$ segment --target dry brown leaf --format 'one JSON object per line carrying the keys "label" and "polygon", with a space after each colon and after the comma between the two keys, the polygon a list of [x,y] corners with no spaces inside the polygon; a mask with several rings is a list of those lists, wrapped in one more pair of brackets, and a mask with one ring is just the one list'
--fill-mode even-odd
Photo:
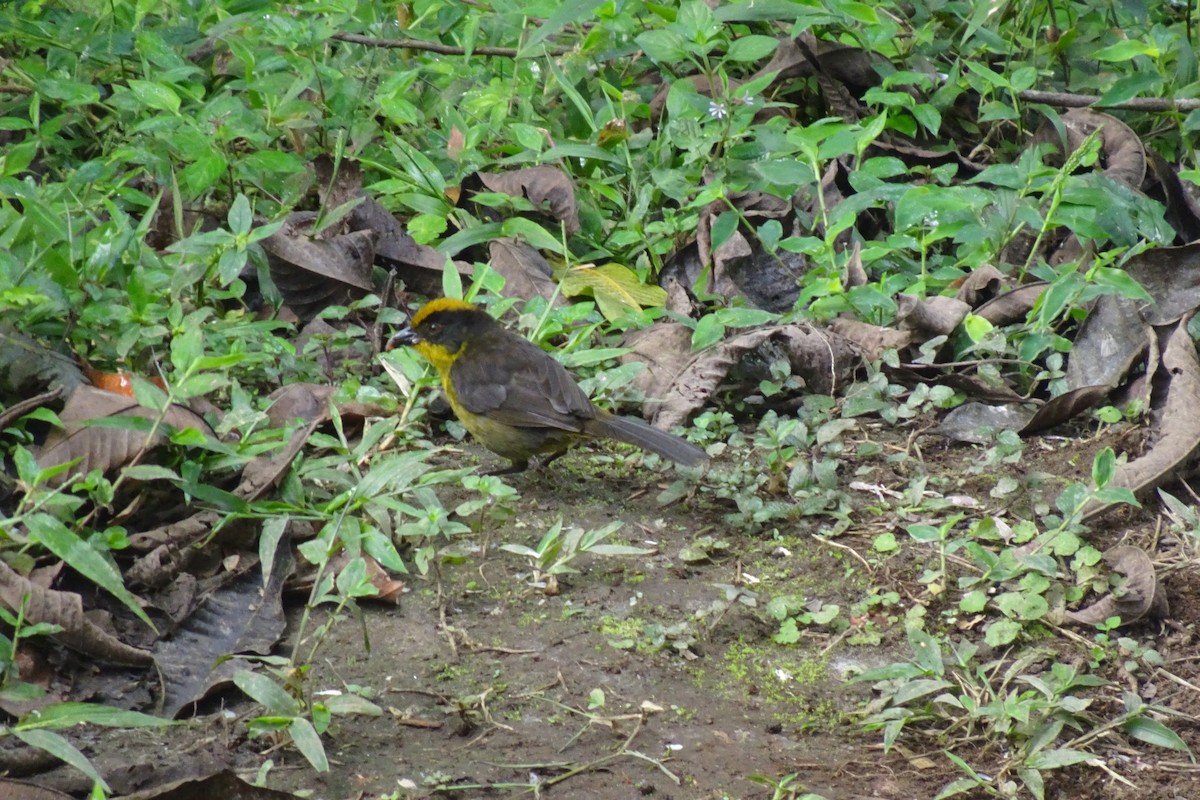
{"label": "dry brown leaf", "polygon": [[499,238],[489,242],[490,267],[505,278],[502,294],[507,297],[513,297],[527,300],[539,296],[558,305],[564,305],[566,300],[556,289],[551,265],[537,249],[526,243],[509,238]]}
{"label": "dry brown leaf", "polygon": [[1103,295],[1096,300],[1074,340],[1067,365],[1067,386],[1071,388],[1105,385],[1115,387],[1123,383],[1132,367],[1143,358],[1155,333],[1137,311],[1137,301],[1113,295]]}
{"label": "dry brown leaf", "polygon": [[695,410],[703,406],[725,379],[730,369],[741,360],[743,356],[769,339],[773,333],[773,329],[760,329],[741,334],[704,350],[690,361],[673,382],[661,395],[662,401],[652,418],[655,425],[664,429],[684,424]]}
{"label": "dry brown leaf", "polygon": [[756,329],[740,334],[695,354],[662,395],[662,403],[652,420],[659,427],[665,429],[682,424],[697,410],[705,404],[725,381],[732,368],[740,363],[746,354],[771,340],[779,344],[791,363],[792,373],[817,391],[832,392],[858,365],[858,350],[846,339],[828,330],[820,330],[807,325],[791,324]]}
{"label": "dry brown leaf", "polygon": [[900,292],[897,296],[896,324],[902,330],[907,330],[929,338],[948,335],[954,331],[972,309],[968,304],[959,299],[936,295],[921,299]]}
{"label": "dry brown leaf", "polygon": [[1024,320],[1047,286],[1043,281],[1024,285],[997,297],[976,308],[973,313],[996,326],[1003,326]]}
{"label": "dry brown leaf", "polygon": [[620,363],[639,362],[647,366],[633,378],[633,385],[646,399],[644,414],[653,420],[664,395],[690,361],[693,355],[691,346],[692,332],[687,326],[677,323],[660,321],[648,328],[629,332],[621,342],[622,347],[631,348],[633,352],[620,357]]}
{"label": "dry brown leaf", "polygon": [[291,213],[283,226],[261,242],[270,266],[271,278],[288,304],[303,322],[307,322],[328,306],[345,304],[375,290],[372,273],[377,235],[373,230],[357,230],[327,238],[315,239],[309,236],[318,214],[305,211]]}
{"label": "dry brown leaf", "polygon": [[42,342],[17,331],[9,324],[3,322],[0,326],[0,396],[28,398],[46,389],[59,389],[66,395],[87,382],[79,365],[73,358],[56,351]]}
{"label": "dry brown leaf", "polygon": [[1025,407],[1015,404],[993,405],[977,402],[967,402],[952,410],[940,421],[934,432],[953,441],[981,444],[990,444],[999,432],[1007,430],[1017,430],[1027,423],[1032,412]]}
{"label": "dry brown leaf", "polygon": [[1111,385],[1104,384],[1092,386],[1086,386],[1071,390],[1046,402],[1018,432],[1023,436],[1032,435],[1060,424],[1093,407],[1107,396],[1112,389]]}
{"label": "dry brown leaf", "polygon": [[235,658],[220,662],[225,656],[249,653],[266,654],[275,646],[285,627],[281,596],[283,584],[295,568],[289,537],[283,536],[279,541],[268,583],[264,586],[263,577],[254,558],[254,566],[229,579],[202,599],[192,613],[176,628],[171,637],[157,641],[153,649],[163,682],[162,715],[172,719],[219,687],[230,681],[235,671],[251,666],[245,659]]}
{"label": "dry brown leaf", "polygon": [[1085,108],[1067,110],[1060,116],[1067,132],[1066,153],[1074,152],[1091,133],[1097,130],[1101,131],[1102,154],[1105,174],[1125,184],[1131,188],[1140,191],[1146,172],[1146,150],[1139,137],[1128,125],[1111,115]]}
{"label": "dry brown leaf", "polygon": [[995,267],[989,264],[975,269],[961,282],[955,295],[957,299],[962,301],[973,308],[991,300],[999,295],[1005,282],[1005,276]]}
{"label": "dry brown leaf", "polygon": [[1200,206],[1186,188],[1179,176],[1177,168],[1170,164],[1153,148],[1147,148],[1146,154],[1152,173],[1157,180],[1161,191],[1161,198],[1156,192],[1152,196],[1161,200],[1166,208],[1165,218],[1177,232],[1177,240],[1185,244],[1200,240]]}
{"label": "dry brown leaf", "polygon": [[121,800],[212,800],[217,797],[223,800],[299,800],[299,796],[291,793],[254,785],[243,780],[231,769],[223,770],[200,777],[172,780],[157,786],[130,794],[121,794]]}
{"label": "dry brown leaf", "polygon": [[477,173],[478,178],[489,191],[527,198],[533,205],[563,224],[568,235],[578,232],[580,225],[574,186],[569,175],[559,167],[551,165],[542,165],[503,173]]}
{"label": "dry brown leaf", "polygon": [[127,645],[94,624],[85,616],[80,596],[76,593],[51,590],[38,585],[14,571],[4,562],[0,560],[0,602],[14,614],[20,613],[24,604],[23,617],[26,624],[47,623],[61,626],[64,630],[54,636],[57,641],[83,654],[108,663],[143,666],[153,662],[152,653]]}
{"label": "dry brown leaf", "polygon": [[1064,615],[1067,621],[1082,625],[1097,625],[1114,616],[1120,616],[1122,626],[1132,624],[1149,615],[1155,618],[1163,618],[1169,615],[1169,606],[1165,591],[1158,580],[1152,560],[1141,548],[1127,545],[1113,547],[1103,555],[1113,572],[1125,577],[1120,586],[1093,604],[1077,612],[1069,611]]}
{"label": "dry brown leaf", "polygon": [[[1196,413],[1197,400],[1200,396],[1200,365],[1195,346],[1187,331],[1188,317],[1179,322],[1163,350],[1162,363],[1170,379],[1159,423],[1156,427],[1156,438],[1149,450],[1140,457],[1117,467],[1110,486],[1128,488],[1138,495],[1163,485],[1176,477],[1195,455],[1200,445],[1200,414]],[[1109,506],[1092,501],[1083,511],[1083,520],[1088,520],[1104,512]]]}
{"label": "dry brown leaf", "polygon": [[166,430],[161,428],[151,437],[144,431],[122,428],[100,427],[85,427],[83,423],[106,418],[123,417],[158,418],[159,412],[140,406],[133,398],[87,386],[79,386],[70,396],[59,417],[65,428],[54,430],[33,454],[42,469],[80,459],[79,463],[49,481],[50,485],[61,485],[73,476],[85,474],[93,469],[108,471],[127,465],[136,457],[166,443],[170,431],[194,428],[212,439],[216,436],[203,418],[183,406],[173,405],[168,409],[163,421]]}
{"label": "dry brown leaf", "polygon": [[899,330],[893,328],[873,325],[848,317],[840,317],[830,322],[829,329],[852,343],[861,350],[865,360],[871,362],[879,360],[885,351],[892,349],[899,351],[911,344],[914,340],[912,332]]}

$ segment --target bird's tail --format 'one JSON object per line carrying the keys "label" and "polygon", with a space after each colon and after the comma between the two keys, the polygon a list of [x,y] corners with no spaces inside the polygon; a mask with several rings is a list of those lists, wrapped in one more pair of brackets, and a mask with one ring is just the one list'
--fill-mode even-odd
{"label": "bird's tail", "polygon": [[608,438],[634,445],[686,466],[694,466],[708,459],[707,454],[703,450],[679,437],[653,427],[638,419],[603,413],[587,424],[585,430],[589,435]]}

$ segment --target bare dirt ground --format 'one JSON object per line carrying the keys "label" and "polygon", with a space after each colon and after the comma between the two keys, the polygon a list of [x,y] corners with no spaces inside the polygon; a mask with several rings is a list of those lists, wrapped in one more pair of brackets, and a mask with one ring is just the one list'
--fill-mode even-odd
{"label": "bare dirt ground", "polygon": [[[956,773],[936,740],[914,753],[912,740],[884,755],[878,735],[861,733],[854,717],[871,688],[842,682],[852,672],[904,659],[905,645],[897,620],[911,603],[935,603],[914,577],[930,555],[901,534],[907,521],[874,508],[874,497],[864,492],[850,529],[826,540],[830,520],[810,516],[750,533],[725,522],[730,507],[703,493],[663,506],[655,498],[674,477],[610,463],[593,452],[577,452],[542,472],[511,478],[520,493],[516,524],[465,538],[477,550],[459,563],[444,563],[428,579],[413,578],[399,608],[364,607],[361,627],[348,617],[333,628],[306,678],[313,691],[362,687],[385,712],[382,717],[337,717],[325,739],[331,771],[318,776],[293,748],[244,735],[250,706],[230,695],[228,707],[167,733],[90,734],[78,742],[120,793],[217,766],[229,766],[250,780],[271,759],[266,786],[328,800],[393,797],[732,798],[793,798],[811,792],[830,800],[932,798]],[[1167,722],[1196,750],[1200,747],[1200,668],[1195,638],[1200,592],[1195,564],[1173,563],[1165,573],[1173,613],[1167,624],[1149,623],[1127,634],[1155,644],[1175,679],[1111,672],[1182,715]],[[1080,766],[1051,777],[1046,797],[1178,799],[1200,797],[1200,778],[1185,756],[1109,736],[1109,769]],[[626,524],[611,540],[654,550],[646,556],[582,556],[552,595],[530,584],[527,560],[499,548],[505,542],[532,545],[559,515],[590,529],[620,518]],[[929,490],[972,494],[985,504],[996,476],[968,477],[962,469],[978,452],[931,443],[918,463],[876,461],[847,467],[841,479],[895,485],[905,469],[930,471]],[[770,597],[789,593],[847,608],[870,593],[894,590],[901,599],[840,631],[814,626],[788,647],[771,642],[778,625],[763,610]],[[1051,497],[1060,482],[1083,477],[1099,442],[1046,441],[1029,446],[1019,469],[1043,476]],[[1154,547],[1157,516],[1154,510],[1120,514],[1100,532],[1106,546],[1123,537]],[[872,539],[888,529],[902,536],[902,553],[885,557],[871,551]],[[960,755],[1002,764],[1005,753],[972,742]],[[36,781],[79,791],[79,777],[60,770]],[[703,537],[712,558],[698,562],[680,552]],[[777,791],[754,776],[791,781]]]}

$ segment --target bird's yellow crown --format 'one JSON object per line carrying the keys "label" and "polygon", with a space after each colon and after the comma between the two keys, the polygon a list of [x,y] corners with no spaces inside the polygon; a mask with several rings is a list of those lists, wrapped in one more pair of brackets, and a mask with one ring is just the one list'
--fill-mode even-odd
{"label": "bird's yellow crown", "polygon": [[478,309],[472,304],[455,298],[442,297],[430,301],[411,316],[411,324],[414,328],[418,326],[430,315],[442,311],[474,311]]}

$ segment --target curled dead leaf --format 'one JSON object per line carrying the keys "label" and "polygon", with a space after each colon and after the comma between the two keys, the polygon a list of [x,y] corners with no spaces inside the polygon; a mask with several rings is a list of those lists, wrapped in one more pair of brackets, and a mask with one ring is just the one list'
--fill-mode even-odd
{"label": "curled dead leaf", "polygon": [[[1200,448],[1200,416],[1196,412],[1197,399],[1200,395],[1200,364],[1194,343],[1187,331],[1188,318],[1184,317],[1171,334],[1163,351],[1162,362],[1169,379],[1154,442],[1142,456],[1117,467],[1110,486],[1128,488],[1137,496],[1173,480],[1190,463]],[[1110,505],[1092,500],[1084,509],[1083,519],[1088,520],[1105,511]]]}
{"label": "curled dead leaf", "polygon": [[1132,624],[1147,616],[1162,618],[1169,614],[1169,605],[1165,591],[1158,580],[1152,560],[1140,547],[1121,545],[1113,548],[1105,553],[1104,557],[1114,573],[1123,576],[1123,580],[1118,587],[1093,604],[1077,612],[1068,611],[1065,616],[1066,621],[1082,625],[1097,625],[1114,616],[1120,616],[1122,626]]}
{"label": "curled dead leaf", "polygon": [[527,198],[532,204],[563,224],[568,235],[578,232],[580,225],[574,185],[566,172],[554,165],[541,165],[502,173],[476,173],[479,180],[489,191]]}
{"label": "curled dead leaf", "polygon": [[151,653],[126,644],[95,625],[85,616],[81,597],[77,593],[52,590],[36,584],[16,572],[0,560],[0,601],[12,614],[22,613],[26,624],[47,623],[57,625],[64,629],[53,637],[74,650],[104,662],[139,666],[154,663]]}

